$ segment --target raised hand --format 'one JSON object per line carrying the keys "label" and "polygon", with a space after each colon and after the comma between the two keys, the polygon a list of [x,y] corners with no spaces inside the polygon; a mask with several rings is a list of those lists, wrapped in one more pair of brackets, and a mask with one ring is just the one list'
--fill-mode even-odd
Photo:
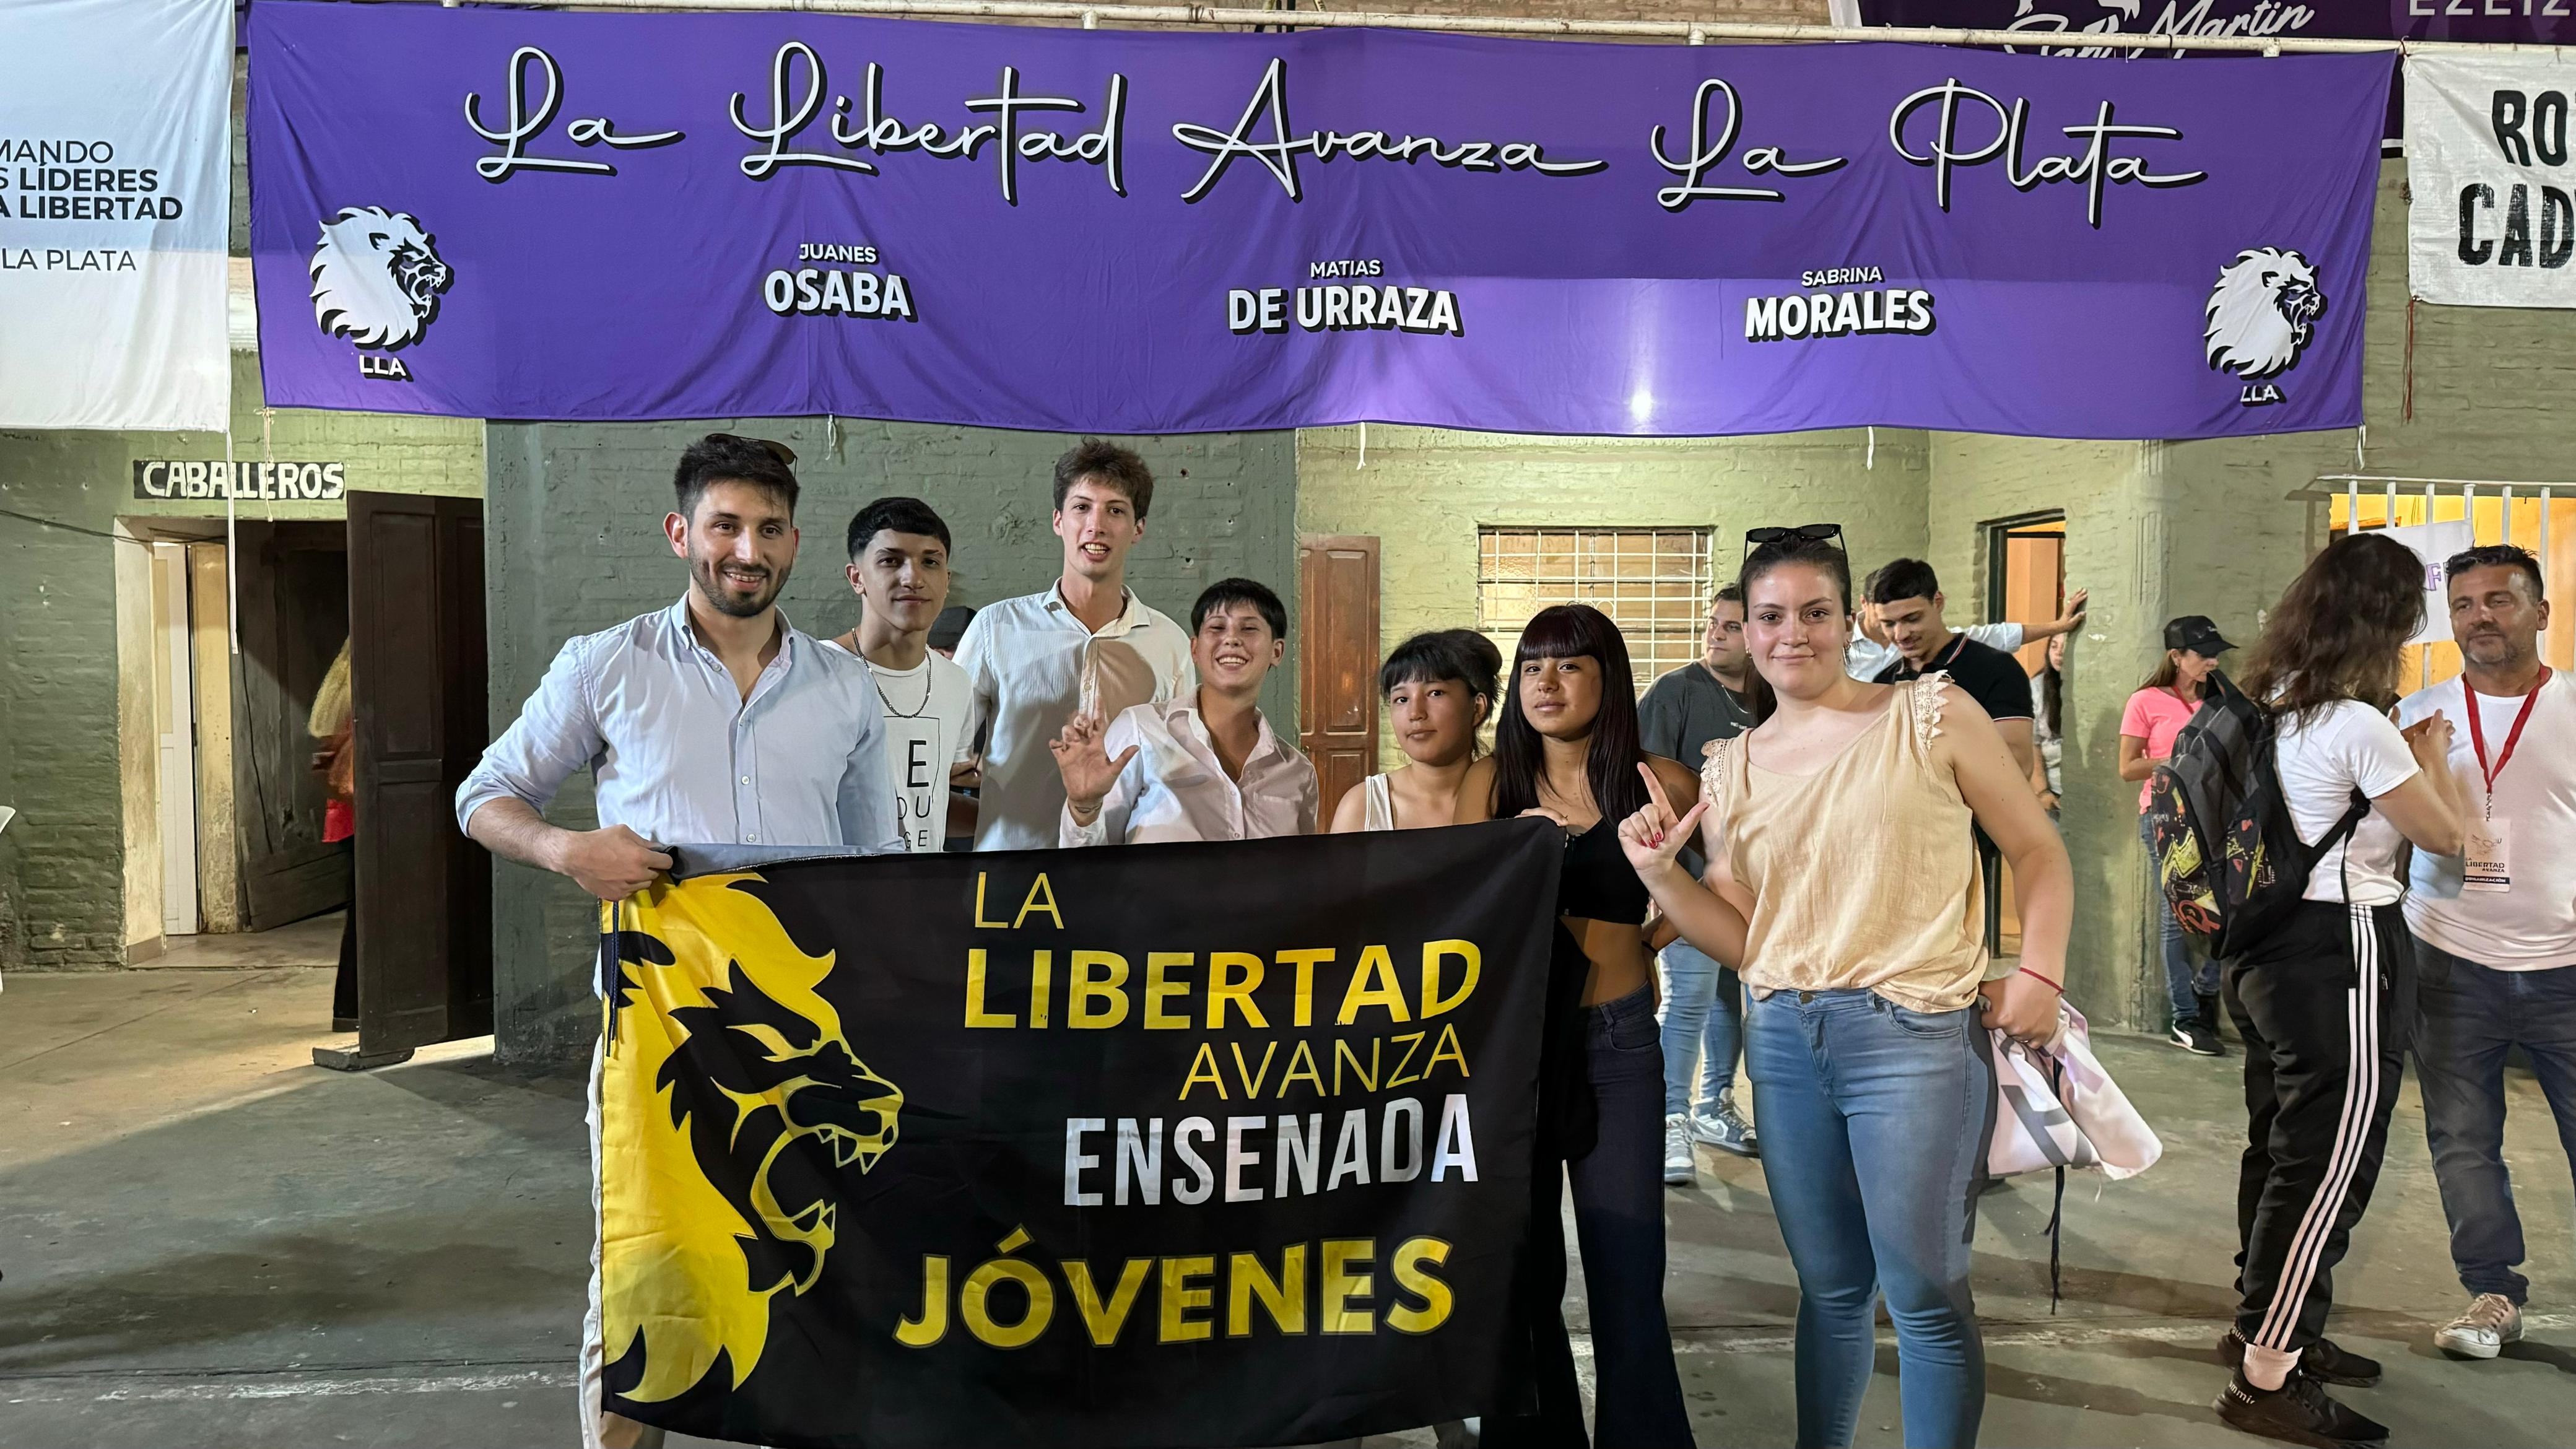
{"label": "raised hand", "polygon": [[1620,823],[1619,836],[1624,853],[1642,878],[1652,878],[1667,869],[1677,868],[1678,853],[1688,846],[1708,806],[1704,799],[1685,814],[1675,815],[1669,799],[1651,768],[1641,762],[1638,767],[1649,791],[1649,803]]}
{"label": "raised hand", "polygon": [[1077,815],[1087,817],[1097,812],[1106,795],[1138,750],[1132,745],[1113,761],[1107,755],[1105,747],[1106,723],[1095,714],[1077,713],[1069,719],[1057,738],[1050,743],[1069,803]]}

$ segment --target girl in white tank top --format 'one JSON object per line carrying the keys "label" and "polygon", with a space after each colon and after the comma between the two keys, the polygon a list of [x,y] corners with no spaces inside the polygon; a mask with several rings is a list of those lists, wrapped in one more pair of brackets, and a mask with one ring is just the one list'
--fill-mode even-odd
{"label": "girl in white tank top", "polygon": [[1380,682],[1386,719],[1409,763],[1398,771],[1369,775],[1339,800],[1329,829],[1334,833],[1434,827],[1450,824],[1457,790],[1478,751],[1478,732],[1490,712],[1500,665],[1500,650],[1485,636],[1468,630],[1445,630],[1412,636],[1397,647],[1381,667]]}

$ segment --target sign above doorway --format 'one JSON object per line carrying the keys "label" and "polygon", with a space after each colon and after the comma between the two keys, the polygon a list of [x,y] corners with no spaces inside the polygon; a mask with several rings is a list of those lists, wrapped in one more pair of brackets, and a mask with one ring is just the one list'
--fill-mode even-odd
{"label": "sign above doorway", "polygon": [[148,500],[213,499],[284,501],[322,501],[342,499],[345,490],[345,462],[288,461],[237,461],[228,466],[223,460],[136,459],[133,463],[133,497]]}

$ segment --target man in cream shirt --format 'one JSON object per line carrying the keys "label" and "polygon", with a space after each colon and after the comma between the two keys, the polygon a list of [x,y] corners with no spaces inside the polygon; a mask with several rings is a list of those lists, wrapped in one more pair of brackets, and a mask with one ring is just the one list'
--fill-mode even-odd
{"label": "man in cream shirt", "polygon": [[982,762],[976,848],[983,851],[1053,848],[1065,795],[1047,748],[1070,714],[1085,714],[1111,721],[1132,704],[1186,697],[1193,687],[1190,637],[1174,620],[1140,601],[1124,584],[1124,561],[1144,532],[1154,490],[1151,472],[1133,451],[1095,438],[1067,452],[1055,466],[1053,527],[1063,544],[1063,569],[1057,584],[1044,592],[1001,601],[979,610],[960,641],[956,656],[972,686],[975,717],[991,726]]}
{"label": "man in cream shirt", "polygon": [[1068,847],[1110,844],[1255,839],[1315,832],[1319,791],[1315,769],[1294,747],[1279,739],[1257,706],[1261,683],[1284,654],[1285,609],[1273,591],[1249,579],[1233,578],[1209,586],[1192,609],[1192,655],[1199,683],[1186,697],[1134,706],[1107,721],[1095,714],[1076,714],[1052,745],[1066,797],[1060,820],[1059,843]]}

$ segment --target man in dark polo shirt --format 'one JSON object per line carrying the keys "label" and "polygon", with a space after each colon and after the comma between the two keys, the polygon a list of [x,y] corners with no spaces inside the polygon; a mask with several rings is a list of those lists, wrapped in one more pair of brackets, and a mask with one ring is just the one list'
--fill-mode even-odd
{"label": "man in dark polo shirt", "polygon": [[1944,601],[1933,567],[1921,560],[1899,559],[1869,576],[1864,590],[1900,659],[1877,674],[1876,683],[1891,684],[1943,671],[1994,720],[2024,777],[2032,772],[2035,755],[2032,726],[2035,711],[2029,680],[2014,657],[1951,629],[1944,620]]}
{"label": "man in dark polo shirt", "polygon": [[[2036,756],[2033,735],[2034,703],[2029,681],[2015,657],[1951,629],[1943,619],[1944,600],[1933,568],[1923,560],[1899,559],[1870,575],[1863,589],[1899,658],[1879,673],[1875,682],[1890,684],[1942,671],[1993,718],[2024,778],[2032,773]],[[1999,851],[1981,829],[1972,826],[1982,866],[1986,944],[1991,955],[2000,948],[2001,869]]]}

